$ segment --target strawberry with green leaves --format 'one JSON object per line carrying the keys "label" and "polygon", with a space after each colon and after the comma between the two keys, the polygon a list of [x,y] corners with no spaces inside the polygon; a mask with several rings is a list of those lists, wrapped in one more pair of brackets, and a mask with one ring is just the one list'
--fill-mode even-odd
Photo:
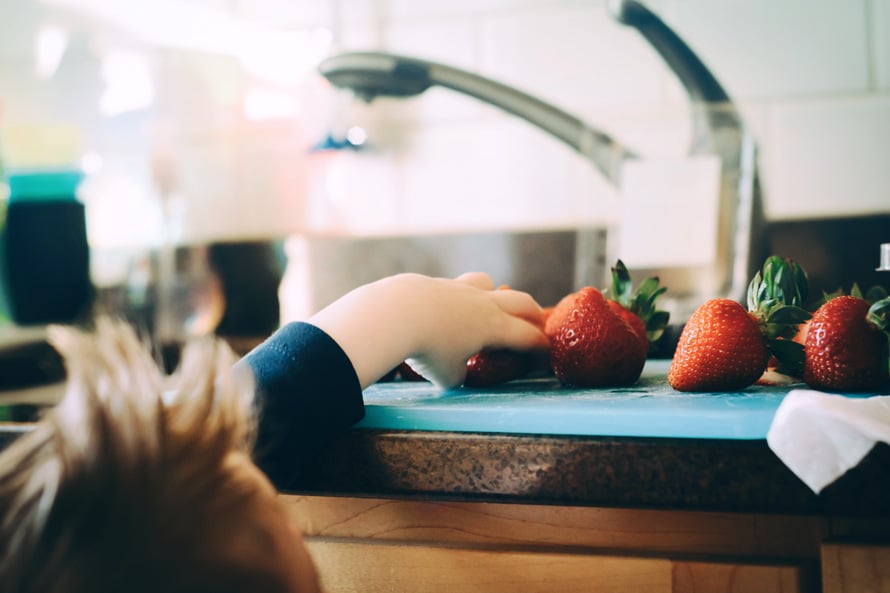
{"label": "strawberry with green leaves", "polygon": [[606,295],[608,304],[614,312],[621,316],[631,325],[641,342],[648,350],[651,344],[660,339],[669,320],[669,315],[667,311],[658,310],[656,306],[656,299],[668,289],[660,286],[658,277],[649,277],[644,279],[635,290],[628,270],[620,258],[612,269],[612,285]]}
{"label": "strawberry with green leaves", "polygon": [[764,373],[771,354],[779,361],[779,372],[794,376],[802,375],[804,355],[803,346],[791,339],[796,335],[800,324],[810,318],[810,313],[801,307],[807,298],[808,284],[805,272],[796,262],[771,255],[749,285],[747,299],[747,309],[737,302],[729,299],[711,299],[700,306],[692,315],[682,331],[668,374],[668,381],[677,391],[719,391],[743,389],[755,383]]}
{"label": "strawberry with green leaves", "polygon": [[615,312],[608,304],[602,293],[594,287],[585,287],[575,293],[560,325],[551,338],[551,366],[555,375],[562,384],[583,387],[601,387],[631,385],[638,379],[645,363],[648,347],[642,343],[636,331],[623,316]]}
{"label": "strawberry with green leaves", "polygon": [[890,381],[890,364],[888,360],[888,336],[890,332],[890,298],[883,298],[872,304],[860,295],[846,295],[831,298],[817,309],[811,320],[805,343],[804,381],[813,388],[834,391],[867,391],[879,388]]}

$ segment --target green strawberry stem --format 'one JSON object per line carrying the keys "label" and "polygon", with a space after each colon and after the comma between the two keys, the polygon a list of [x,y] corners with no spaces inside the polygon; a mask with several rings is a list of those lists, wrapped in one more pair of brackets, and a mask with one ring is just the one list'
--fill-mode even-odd
{"label": "green strawberry stem", "polygon": [[868,289],[863,297],[865,300],[871,304],[876,304],[880,301],[886,299],[888,296],[888,292],[884,287],[879,285],[875,285]]}
{"label": "green strawberry stem", "polygon": [[768,339],[768,347],[772,355],[776,357],[778,364],[776,371],[783,374],[796,377],[801,377],[804,371],[805,349],[803,345],[793,341],[785,339]]}
{"label": "green strawberry stem", "polygon": [[[888,292],[883,286],[877,285],[871,286],[864,294],[858,284],[854,282],[851,287],[849,295],[866,300],[870,304],[874,304],[883,299],[888,298]],[[838,289],[829,293],[823,291],[821,299],[814,308],[818,307],[832,299],[847,294],[842,288]]]}
{"label": "green strawberry stem", "polygon": [[611,269],[612,273],[612,285],[606,292],[607,296],[618,303],[623,307],[636,315],[643,321],[650,344],[658,340],[661,336],[669,321],[669,312],[656,309],[656,299],[668,289],[664,287],[659,287],[659,277],[646,277],[634,291],[629,272],[625,264],[619,259]]}
{"label": "green strawberry stem", "polygon": [[[886,297],[873,303],[870,308],[867,314],[867,321],[886,334],[890,340],[890,297]],[[890,368],[890,356],[888,356],[888,368]]]}
{"label": "green strawberry stem", "polygon": [[871,324],[890,336],[890,297],[886,297],[872,304],[867,314],[867,321]]}
{"label": "green strawberry stem", "polygon": [[779,362],[778,372],[799,377],[803,372],[804,355],[804,346],[790,340],[798,333],[800,324],[811,318],[811,314],[803,308],[808,295],[808,281],[805,271],[795,261],[774,255],[767,258],[761,270],[757,272],[749,285],[747,297],[748,310],[758,321],[767,339],[769,351]]}

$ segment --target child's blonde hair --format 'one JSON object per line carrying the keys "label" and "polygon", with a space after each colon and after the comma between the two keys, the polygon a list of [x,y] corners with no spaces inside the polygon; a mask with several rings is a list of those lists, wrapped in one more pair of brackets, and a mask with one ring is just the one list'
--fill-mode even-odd
{"label": "child's blonde hair", "polygon": [[226,345],[213,339],[188,345],[174,377],[166,377],[134,331],[123,323],[100,320],[94,335],[66,328],[52,328],[51,341],[65,358],[68,377],[65,397],[47,416],[0,455],[0,588],[5,592],[92,593],[129,592],[276,591],[284,588],[272,570],[261,571],[226,550],[236,540],[254,550],[273,545],[257,526],[251,524],[251,513],[262,487],[255,474],[238,470],[249,462],[252,430],[251,381],[232,372],[236,358]]}

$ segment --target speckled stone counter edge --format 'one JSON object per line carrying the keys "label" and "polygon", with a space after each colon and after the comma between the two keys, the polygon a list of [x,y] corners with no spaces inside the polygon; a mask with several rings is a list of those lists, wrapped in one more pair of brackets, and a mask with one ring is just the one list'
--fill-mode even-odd
{"label": "speckled stone counter edge", "polygon": [[[890,445],[878,444],[860,464],[816,496],[770,451],[765,441],[633,438],[613,438],[436,432],[353,430],[331,444],[290,493],[484,501],[607,507],[858,516],[890,516]],[[0,450],[29,429],[26,425],[0,425]]]}
{"label": "speckled stone counter edge", "polygon": [[435,498],[591,506],[801,514],[890,515],[890,446],[878,444],[861,464],[816,496],[775,456],[764,441],[740,441],[684,439],[569,437],[439,432],[353,430],[332,445],[305,476],[295,491],[302,493]]}

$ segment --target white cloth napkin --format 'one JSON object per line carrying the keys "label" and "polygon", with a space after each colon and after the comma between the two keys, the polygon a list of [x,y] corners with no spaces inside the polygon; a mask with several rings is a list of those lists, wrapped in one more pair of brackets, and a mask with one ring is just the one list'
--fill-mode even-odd
{"label": "white cloth napkin", "polygon": [[778,408],[767,435],[767,442],[774,453],[805,483],[817,493],[860,462],[878,441],[890,442],[890,396],[849,397],[796,388],[789,392]]}

